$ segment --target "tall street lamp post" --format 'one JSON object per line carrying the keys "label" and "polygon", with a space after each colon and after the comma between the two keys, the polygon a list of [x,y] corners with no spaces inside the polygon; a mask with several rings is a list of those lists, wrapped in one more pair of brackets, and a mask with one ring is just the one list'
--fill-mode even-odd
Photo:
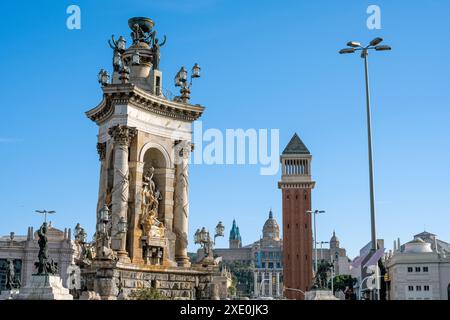
{"label": "tall street lamp post", "polygon": [[325,211],[323,210],[315,210],[313,211],[309,210],[305,212],[307,213],[305,214],[309,214],[313,215],[313,218],[314,242],[315,259],[314,270],[315,268],[314,272],[316,276],[318,268],[317,254],[316,227],[316,215],[318,214],[325,213]]}
{"label": "tall street lamp post", "polygon": [[[368,63],[368,54],[369,50],[382,51],[386,51],[391,50],[391,47],[387,45],[379,45],[384,40],[381,38],[374,38],[367,46],[363,47],[359,42],[351,41],[347,43],[348,47],[339,51],[340,54],[347,54],[354,53],[357,51],[361,51],[361,56],[364,60],[365,72],[366,107],[367,115],[368,145],[369,171],[370,197],[371,228],[371,249],[372,255],[377,250],[376,235],[376,220],[375,207],[374,184],[373,155],[372,144],[371,121],[370,93],[369,86]],[[377,293],[379,288],[377,286]]]}

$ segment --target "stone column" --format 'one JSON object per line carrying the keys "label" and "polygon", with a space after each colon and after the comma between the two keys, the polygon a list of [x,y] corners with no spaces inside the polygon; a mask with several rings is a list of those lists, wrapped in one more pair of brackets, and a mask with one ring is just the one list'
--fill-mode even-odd
{"label": "stone column", "polygon": [[265,296],[265,272],[261,272],[260,290],[260,296]]}
{"label": "stone column", "polygon": [[129,178],[128,155],[128,148],[136,134],[136,129],[128,127],[124,125],[117,125],[110,128],[108,132],[110,136],[114,139],[114,184],[112,192],[112,249],[118,252],[118,256],[119,260],[125,261],[129,260],[126,250],[126,234],[122,234],[118,232],[118,223],[122,218],[127,221],[128,202],[129,192]]}
{"label": "stone column", "polygon": [[268,294],[271,298],[273,295],[273,283],[272,274],[273,276],[272,272],[269,272],[269,283]]}
{"label": "stone column", "polygon": [[[129,243],[128,247],[130,251],[129,254],[133,264],[141,264],[145,262],[142,256],[142,246],[141,242],[142,230],[140,224],[140,219],[142,199],[142,190],[144,167],[144,162],[135,161],[130,163],[130,171],[134,177],[134,181],[131,181],[131,185],[130,188],[133,189],[134,184],[134,201],[131,198],[130,200],[134,202],[134,209],[128,211],[130,215],[129,219],[130,223]],[[130,195],[132,195],[133,190],[130,190]]]}
{"label": "stone column", "polygon": [[[106,182],[107,174],[106,153],[107,149],[106,142],[102,143],[97,143],[97,151],[99,155],[100,167],[99,187],[97,207],[96,210],[96,227],[95,231],[96,231],[98,236],[98,232],[101,228],[100,223],[101,225],[100,217],[99,213],[105,203],[106,197]],[[100,247],[97,242],[96,250],[100,250]],[[99,254],[99,251],[96,252]]]}
{"label": "stone column", "polygon": [[280,295],[280,274],[278,271],[276,274],[276,296],[279,297]]}
{"label": "stone column", "polygon": [[254,296],[257,297],[258,295],[258,272],[256,271],[254,271]]}
{"label": "stone column", "polygon": [[178,141],[175,146],[175,196],[174,219],[173,223],[174,227],[174,232],[176,236],[175,251],[175,259],[178,265],[182,267],[190,267],[190,262],[187,255],[188,233],[189,200],[188,195],[188,159],[191,148],[191,144],[187,141]]}

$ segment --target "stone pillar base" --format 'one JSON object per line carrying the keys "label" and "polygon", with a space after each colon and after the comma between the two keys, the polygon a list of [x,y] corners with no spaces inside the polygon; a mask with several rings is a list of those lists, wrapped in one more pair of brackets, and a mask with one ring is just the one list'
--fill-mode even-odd
{"label": "stone pillar base", "polygon": [[310,291],[307,291],[305,296],[305,300],[338,300],[333,294],[331,291],[332,290],[314,290]]}
{"label": "stone pillar base", "polygon": [[20,289],[19,293],[14,299],[21,300],[73,300],[73,296],[69,293],[69,289],[63,287],[62,283],[62,279],[58,276],[54,275],[32,275],[30,283],[24,287]]}
{"label": "stone pillar base", "polygon": [[19,290],[17,289],[14,289],[10,290],[5,290],[1,291],[0,298],[0,300],[10,300],[15,299],[19,292]]}
{"label": "stone pillar base", "polygon": [[128,255],[127,251],[118,251],[117,253],[117,257],[119,262],[127,263],[131,263],[131,260],[129,256]]}
{"label": "stone pillar base", "polygon": [[188,257],[176,257],[176,261],[178,266],[181,267],[190,267],[191,265],[191,263]]}

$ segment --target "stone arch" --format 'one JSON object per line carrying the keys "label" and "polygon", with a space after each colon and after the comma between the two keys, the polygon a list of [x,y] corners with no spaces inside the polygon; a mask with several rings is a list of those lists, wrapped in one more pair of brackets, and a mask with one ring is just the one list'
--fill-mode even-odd
{"label": "stone arch", "polygon": [[174,187],[170,185],[172,182],[170,178],[171,172],[171,167],[172,163],[168,152],[162,145],[150,142],[142,147],[139,157],[140,162],[143,164],[143,168],[144,175],[152,166],[154,169],[153,181],[155,182],[157,188],[160,192],[162,197],[158,207],[158,219],[166,224],[165,225],[171,230],[172,214],[171,210],[166,206],[172,202],[173,194],[169,191]]}
{"label": "stone arch", "polygon": [[164,158],[165,164],[165,168],[172,168],[172,163],[171,158],[169,153],[163,145],[153,142],[147,142],[142,148],[139,155],[139,161],[141,162],[145,162],[144,159],[146,152],[151,149],[155,149],[159,151]]}

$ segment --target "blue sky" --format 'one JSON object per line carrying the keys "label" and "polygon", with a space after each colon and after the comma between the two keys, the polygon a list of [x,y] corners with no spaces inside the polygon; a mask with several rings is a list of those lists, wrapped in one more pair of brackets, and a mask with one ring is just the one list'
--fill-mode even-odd
{"label": "blue sky", "polygon": [[[111,68],[111,50],[106,42],[112,34],[130,36],[126,20],[133,16],[148,16],[155,20],[158,33],[167,35],[167,44],[163,47],[161,64],[165,87],[175,91],[172,84],[173,76],[181,65],[190,66],[197,61],[202,67],[202,78],[194,83],[192,101],[208,107],[202,118],[204,128],[279,128],[281,137],[280,152],[294,132],[298,133],[313,154],[313,177],[318,182],[313,192],[313,207],[327,212],[318,219],[318,240],[329,240],[333,228],[352,257],[370,240],[363,62],[358,56],[340,56],[337,52],[350,39],[365,43],[379,35],[394,48],[392,52],[376,52],[370,56],[377,219],[378,237],[386,240],[389,247],[396,236],[405,241],[425,229],[450,242],[450,196],[449,103],[450,63],[446,56],[450,49],[448,22],[450,2],[442,0],[426,1],[228,1],[222,0],[174,1],[48,1],[31,2],[1,1],[0,8],[3,49],[0,53],[2,64],[0,83],[2,91],[0,138],[1,175],[0,192],[0,234],[25,234],[28,225],[38,226],[42,218],[33,213],[35,209],[53,209],[58,212],[52,219],[56,227],[72,227],[79,221],[91,236],[94,229],[98,184],[98,157],[95,149],[97,128],[83,113],[101,101],[101,91],[95,77],[100,68]],[[237,220],[245,245],[258,239],[270,206],[281,226],[281,194],[277,187],[278,176],[261,176],[257,165],[192,165],[190,171],[191,205],[190,232],[203,225],[210,229],[221,219],[229,232],[233,218]],[[382,30],[368,30],[366,9],[371,3],[381,6]],[[81,30],[68,30],[66,9],[71,3],[81,7]],[[218,247],[227,246],[227,237],[218,240]]]}

